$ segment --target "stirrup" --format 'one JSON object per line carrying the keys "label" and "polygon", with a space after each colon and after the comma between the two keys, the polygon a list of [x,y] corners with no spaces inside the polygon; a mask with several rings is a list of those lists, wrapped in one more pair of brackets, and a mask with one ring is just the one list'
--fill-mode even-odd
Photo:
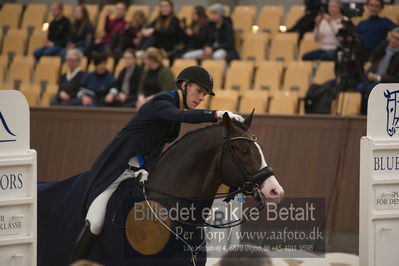
{"label": "stirrup", "polygon": [[83,228],[78,237],[73,249],[70,260],[70,264],[82,259],[87,259],[93,245],[96,238],[96,235],[91,232],[90,229],[90,221],[86,220]]}

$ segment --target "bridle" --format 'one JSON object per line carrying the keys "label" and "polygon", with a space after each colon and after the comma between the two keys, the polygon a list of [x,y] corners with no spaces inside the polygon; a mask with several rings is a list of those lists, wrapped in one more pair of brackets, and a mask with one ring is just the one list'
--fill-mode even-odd
{"label": "bridle", "polygon": [[[258,208],[264,208],[264,198],[260,190],[260,185],[269,177],[275,175],[273,170],[269,165],[263,168],[253,175],[249,174],[238,158],[232,147],[231,142],[239,140],[250,141],[248,142],[256,143],[257,139],[255,135],[251,138],[241,136],[229,138],[226,126],[223,130],[223,137],[224,143],[229,153],[233,159],[235,167],[238,168],[242,182],[241,188],[233,193],[235,194],[242,193],[245,195],[250,195],[259,202]],[[221,166],[220,169],[220,176],[223,176],[221,172]]]}

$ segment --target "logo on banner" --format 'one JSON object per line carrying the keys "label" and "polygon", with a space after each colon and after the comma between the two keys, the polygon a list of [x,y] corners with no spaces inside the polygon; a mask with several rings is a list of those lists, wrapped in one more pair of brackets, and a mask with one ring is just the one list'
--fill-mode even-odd
{"label": "logo on banner", "polygon": [[0,139],[0,142],[12,142],[17,140],[13,137],[17,137],[16,136],[10,129],[2,113],[0,111],[0,131],[5,131],[6,133],[9,137],[5,139]]}
{"label": "logo on banner", "polygon": [[386,109],[387,115],[386,130],[389,136],[394,136],[396,132],[399,127],[399,90],[394,91],[390,92],[389,90],[384,91],[384,95],[387,100]]}

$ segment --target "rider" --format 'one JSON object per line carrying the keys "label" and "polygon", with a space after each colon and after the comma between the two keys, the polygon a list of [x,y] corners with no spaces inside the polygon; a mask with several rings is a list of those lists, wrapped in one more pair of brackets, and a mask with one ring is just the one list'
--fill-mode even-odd
{"label": "rider", "polygon": [[190,123],[216,122],[222,119],[224,113],[227,112],[232,119],[242,122],[245,121],[241,116],[228,111],[218,111],[195,109],[204,99],[206,95],[214,96],[212,76],[204,68],[197,66],[192,66],[185,69],[177,76],[176,83],[179,90],[159,93],[141,107],[136,114],[105,149],[96,160],[92,166],[85,190],[82,211],[85,216],[85,224],[76,242],[71,258],[72,262],[87,257],[96,235],[101,233],[104,223],[107,202],[120,183],[127,178],[137,178],[140,173],[142,178],[147,178],[148,172],[159,157],[166,143],[174,141],[179,135],[181,122]]}

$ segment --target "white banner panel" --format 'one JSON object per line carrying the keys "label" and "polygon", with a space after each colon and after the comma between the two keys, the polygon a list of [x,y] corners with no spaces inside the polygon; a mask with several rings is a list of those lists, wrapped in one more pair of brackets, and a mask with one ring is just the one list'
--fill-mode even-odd
{"label": "white banner panel", "polygon": [[399,255],[397,242],[399,238],[399,84],[380,84],[373,89],[368,101],[367,132],[367,136],[361,139],[360,172],[360,190],[359,245],[360,265],[365,266],[399,266]]}

